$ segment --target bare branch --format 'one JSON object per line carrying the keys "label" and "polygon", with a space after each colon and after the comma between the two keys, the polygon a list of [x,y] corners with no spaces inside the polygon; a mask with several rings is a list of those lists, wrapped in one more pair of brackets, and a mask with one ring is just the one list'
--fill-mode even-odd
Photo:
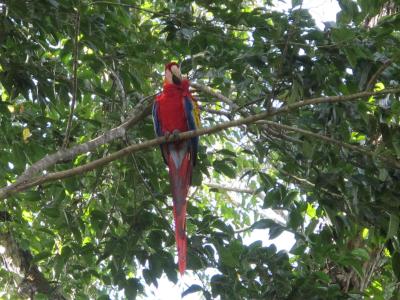
{"label": "bare branch", "polygon": [[[396,89],[390,89],[374,92],[362,92],[344,96],[340,96],[322,97],[305,100],[293,103],[271,112],[267,111],[248,117],[221,123],[215,126],[181,133],[176,137],[172,136],[165,137],[161,137],[144,142],[140,144],[134,144],[122,149],[107,156],[78,167],[63,171],[51,173],[22,182],[15,183],[9,186],[0,189],[0,200],[12,194],[26,190],[31,187],[39,185],[44,183],[66,178],[87,172],[104,165],[110,162],[123,157],[131,153],[150,148],[163,143],[192,138],[192,137],[215,133],[229,128],[244,125],[252,124],[263,119],[279,114],[283,114],[306,106],[324,103],[335,103],[359,100],[363,98],[375,95],[381,95],[391,93],[400,93],[400,88]],[[142,115],[145,115],[142,111]]]}
{"label": "bare branch", "polygon": [[153,99],[155,95],[151,95],[142,99],[135,107],[131,114],[125,122],[120,125],[85,143],[77,145],[68,149],[62,149],[52,154],[46,156],[33,164],[20,176],[16,179],[15,184],[18,184],[28,180],[38,173],[45,170],[59,162],[64,162],[72,159],[80,154],[92,151],[98,147],[118,138],[122,138],[125,134],[126,129],[136,124],[150,113]]}
{"label": "bare branch", "polygon": [[[126,112],[128,105],[128,100],[122,81],[117,72],[115,69],[115,65],[113,60],[112,62],[112,66],[110,68],[107,64],[100,56],[98,58],[103,64],[106,70],[107,69],[110,73],[112,78],[113,78],[118,90],[118,95],[120,99],[123,113],[127,113]],[[124,121],[123,119],[120,121]],[[123,115],[120,116],[123,117]]]}
{"label": "bare branch", "polygon": [[78,41],[80,29],[80,13],[78,8],[76,12],[75,25],[74,47],[73,56],[73,68],[72,91],[72,97],[70,107],[70,111],[67,123],[66,131],[63,144],[63,148],[67,148],[68,146],[70,135],[72,124],[73,117],[76,103],[77,93],[77,79],[78,57]]}

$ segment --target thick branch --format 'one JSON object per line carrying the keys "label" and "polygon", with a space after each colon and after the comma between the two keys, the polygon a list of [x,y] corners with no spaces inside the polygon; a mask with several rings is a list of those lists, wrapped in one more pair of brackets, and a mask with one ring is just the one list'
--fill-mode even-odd
{"label": "thick branch", "polygon": [[150,113],[153,99],[155,95],[151,95],[141,100],[135,107],[129,118],[122,124],[85,143],[77,145],[68,149],[62,149],[52,154],[46,156],[33,164],[20,176],[16,180],[15,184],[24,183],[38,173],[45,170],[59,162],[63,162],[71,160],[80,154],[92,151],[98,147],[111,141],[124,136],[126,129],[136,124]]}
{"label": "thick branch", "polygon": [[[324,103],[334,103],[352,101],[375,95],[382,95],[390,93],[399,93],[400,89],[389,89],[376,92],[362,92],[350,95],[344,96],[321,97],[297,102],[283,107],[271,112],[267,111],[251,116],[227,122],[221,123],[213,127],[207,128],[202,128],[198,130],[185,132],[180,134],[175,139],[173,136],[165,137],[161,137],[138,144],[131,145],[110,155],[78,167],[63,171],[51,173],[38,177],[28,181],[15,183],[9,186],[0,189],[0,200],[12,194],[26,190],[31,187],[39,185],[44,183],[61,179],[77,175],[97,168],[117,159],[121,158],[131,153],[150,148],[163,143],[177,140],[186,139],[198,136],[215,133],[233,127],[251,124],[261,120],[278,114],[287,113],[293,110],[306,106]],[[145,115],[142,111],[142,115]]]}
{"label": "thick branch", "polygon": [[9,232],[0,233],[0,244],[5,248],[4,253],[1,254],[4,268],[8,271],[13,273],[16,284],[18,284],[18,293],[25,297],[30,297],[32,300],[34,295],[39,292],[46,295],[51,299],[66,299],[57,289],[57,287],[53,287],[40,271],[36,265],[32,263],[32,256],[28,251],[22,250]]}

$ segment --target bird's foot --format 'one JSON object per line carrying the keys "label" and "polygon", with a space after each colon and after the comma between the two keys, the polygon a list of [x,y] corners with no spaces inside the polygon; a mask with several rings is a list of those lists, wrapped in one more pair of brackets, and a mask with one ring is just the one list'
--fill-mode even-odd
{"label": "bird's foot", "polygon": [[173,140],[179,139],[178,138],[180,133],[181,133],[178,129],[174,129],[176,130],[173,130],[172,134]]}
{"label": "bird's foot", "polygon": [[175,129],[172,133],[168,131],[165,131],[164,134],[165,137],[167,142],[172,142],[176,140],[177,138],[178,140],[179,135],[181,132],[179,130]]}
{"label": "bird's foot", "polygon": [[166,137],[166,141],[170,141],[169,140],[171,136],[171,133],[169,131],[165,131],[164,134],[165,139]]}

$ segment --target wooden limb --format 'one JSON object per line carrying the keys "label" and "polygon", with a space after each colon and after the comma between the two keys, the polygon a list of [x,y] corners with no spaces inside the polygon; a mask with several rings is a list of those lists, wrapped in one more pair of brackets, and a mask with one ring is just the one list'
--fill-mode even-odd
{"label": "wooden limb", "polygon": [[[3,230],[0,234],[0,245],[2,248],[1,257],[2,267],[13,274],[14,281],[17,286],[17,291],[23,299],[24,298],[28,297],[33,300],[35,293],[41,293],[46,295],[49,299],[60,300],[64,300],[66,299],[58,289],[58,288],[50,283],[40,271],[38,267],[34,264],[32,255],[27,251],[22,249],[9,231]],[[6,212],[2,211],[0,218],[1,223],[11,220],[11,216]]]}
{"label": "wooden limb", "polygon": [[[58,172],[50,173],[34,178],[27,179],[24,181],[18,180],[14,183],[0,189],[0,200],[12,194],[26,190],[31,187],[39,185],[48,182],[58,180],[87,172],[123,157],[131,153],[147,149],[166,142],[181,140],[203,135],[216,133],[229,128],[252,124],[269,117],[281,114],[285,114],[297,109],[311,105],[326,103],[336,103],[353,101],[376,95],[382,95],[392,93],[400,93],[400,88],[397,89],[390,89],[374,92],[362,92],[345,96],[320,97],[301,101],[293,103],[273,111],[265,111],[248,117],[221,123],[209,128],[203,128],[193,131],[184,132],[175,136],[161,137],[138,144],[131,145],[105,157],[91,162],[84,165],[67,170]],[[143,119],[149,112],[142,111],[140,115]],[[397,163],[394,167],[398,168]],[[400,165],[399,161],[396,162]]]}
{"label": "wooden limb", "polygon": [[14,184],[19,184],[25,182],[30,179],[38,173],[44,171],[58,163],[68,161],[73,159],[78,155],[92,151],[100,146],[110,142],[113,140],[124,137],[126,129],[136,124],[150,113],[153,99],[155,95],[151,95],[142,99],[135,107],[130,116],[127,120],[117,127],[113,128],[99,136],[85,143],[74,146],[68,149],[62,149],[52,154],[46,156],[33,164],[25,170],[23,174],[18,177]]}

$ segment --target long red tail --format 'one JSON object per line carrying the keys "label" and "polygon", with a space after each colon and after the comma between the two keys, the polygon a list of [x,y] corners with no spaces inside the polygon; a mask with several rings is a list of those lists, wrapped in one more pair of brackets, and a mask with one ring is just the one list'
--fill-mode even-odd
{"label": "long red tail", "polygon": [[168,159],[169,175],[173,199],[173,209],[175,225],[175,235],[178,253],[178,264],[180,273],[183,274],[186,268],[187,243],[186,234],[186,216],[187,196],[191,180],[192,170],[192,164],[188,141],[177,143],[173,143],[168,145],[169,152]]}

